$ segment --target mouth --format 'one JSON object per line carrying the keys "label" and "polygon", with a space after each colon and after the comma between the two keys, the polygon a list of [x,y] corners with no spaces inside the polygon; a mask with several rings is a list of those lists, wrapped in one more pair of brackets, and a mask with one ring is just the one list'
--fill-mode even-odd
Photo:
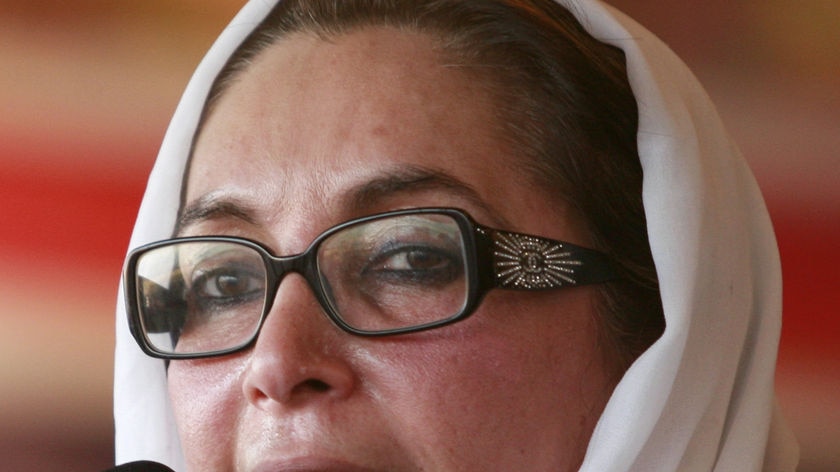
{"label": "mouth", "polygon": [[302,457],[288,458],[263,462],[256,467],[252,472],[376,472],[375,469],[350,463],[342,460],[324,457],[310,456],[304,456]]}

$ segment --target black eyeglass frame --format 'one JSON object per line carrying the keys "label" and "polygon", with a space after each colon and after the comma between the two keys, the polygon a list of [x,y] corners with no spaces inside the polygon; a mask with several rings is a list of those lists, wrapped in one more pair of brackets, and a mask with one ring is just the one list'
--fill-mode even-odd
{"label": "black eyeglass frame", "polygon": [[[412,333],[440,327],[460,321],[472,315],[488,292],[495,288],[519,290],[545,290],[607,282],[619,278],[608,256],[598,251],[562,241],[532,235],[501,230],[479,224],[462,209],[441,207],[437,208],[417,208],[385,212],[351,220],[329,228],[314,239],[303,253],[289,256],[275,256],[264,244],[245,238],[226,236],[203,236],[174,238],[151,243],[132,250],[127,258],[124,270],[124,283],[127,315],[130,331],[144,353],[152,357],[166,359],[190,359],[222,356],[247,349],[254,344],[273,305],[282,279],[292,271],[304,277],[327,317],[343,331],[359,336],[376,337]],[[357,329],[346,323],[326,296],[319,274],[317,252],[322,242],[334,234],[352,226],[396,216],[434,214],[450,216],[456,222],[463,236],[468,285],[466,301],[461,311],[447,318],[415,326],[373,331]],[[231,348],[204,353],[170,353],[157,350],[146,336],[143,318],[140,313],[136,269],[138,261],[144,253],[157,248],[186,242],[221,242],[238,244],[255,250],[261,257],[265,266],[266,290],[262,314],[251,339]]]}

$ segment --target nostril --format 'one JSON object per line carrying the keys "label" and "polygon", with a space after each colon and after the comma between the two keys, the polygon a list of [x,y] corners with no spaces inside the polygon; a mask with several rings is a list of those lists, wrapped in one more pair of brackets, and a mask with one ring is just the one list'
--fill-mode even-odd
{"label": "nostril", "polygon": [[294,390],[299,393],[305,392],[306,391],[320,393],[326,392],[331,389],[330,385],[323,381],[318,379],[311,378],[307,379],[296,386]]}
{"label": "nostril", "polygon": [[317,379],[312,379],[306,381],[313,390],[320,392],[325,392],[331,388],[327,383]]}
{"label": "nostril", "polygon": [[323,392],[329,390],[330,386],[326,383],[320,380],[315,379],[311,379],[306,381],[310,388],[314,390],[319,392]]}

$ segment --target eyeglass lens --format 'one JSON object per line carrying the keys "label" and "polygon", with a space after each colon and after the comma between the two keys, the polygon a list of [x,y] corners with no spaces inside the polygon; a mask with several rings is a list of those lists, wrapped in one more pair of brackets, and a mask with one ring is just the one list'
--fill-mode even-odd
{"label": "eyeglass lens", "polygon": [[[464,237],[457,221],[451,215],[426,213],[391,216],[350,225],[328,234],[313,245],[318,276],[314,290],[321,292],[328,311],[355,329],[373,332],[424,325],[457,316],[466,307],[469,286]],[[269,277],[264,255],[257,249],[246,244],[227,241],[181,241],[151,249],[141,255],[136,266],[139,312],[144,333],[151,346],[158,352],[188,354],[208,353],[235,348],[251,342],[259,329],[269,292],[277,287],[268,287]]]}

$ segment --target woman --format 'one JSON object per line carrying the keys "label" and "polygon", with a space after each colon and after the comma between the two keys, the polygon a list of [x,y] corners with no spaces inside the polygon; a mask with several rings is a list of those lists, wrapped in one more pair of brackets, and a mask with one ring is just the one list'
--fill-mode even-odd
{"label": "woman", "polygon": [[595,1],[569,2],[393,2],[286,2],[279,4],[250,2],[218,41],[194,77],[173,120],[150,182],[132,242],[135,249],[126,267],[129,325],[120,314],[116,376],[117,460],[154,459],[187,470],[793,470],[796,451],[773,409],[773,372],[780,317],[778,262],[772,232],[756,185],[691,73],[658,41],[626,17]]}

